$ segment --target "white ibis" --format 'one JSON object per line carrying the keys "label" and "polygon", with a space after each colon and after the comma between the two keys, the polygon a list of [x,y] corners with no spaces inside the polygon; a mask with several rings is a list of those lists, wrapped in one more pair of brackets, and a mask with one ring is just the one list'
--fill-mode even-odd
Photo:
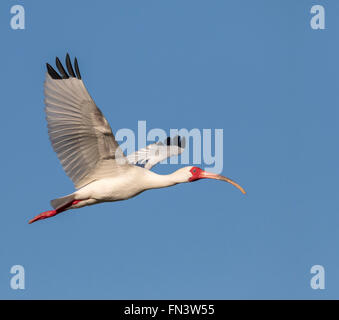
{"label": "white ibis", "polygon": [[66,173],[72,180],[77,190],[72,194],[50,201],[54,210],[43,212],[28,222],[31,223],[54,216],[66,210],[78,208],[103,202],[109,202],[129,199],[149,189],[168,187],[180,183],[191,182],[205,178],[221,180],[232,184],[245,194],[244,189],[235,182],[228,178],[220,175],[207,172],[195,166],[184,167],[168,175],[160,175],[150,171],[153,166],[168,157],[179,154],[184,150],[185,140],[178,137],[172,139],[168,138],[165,144],[157,143],[148,146],[126,157],[119,146],[107,121],[90,96],[83,83],[76,58],[74,62],[75,73],[68,53],[66,59],[67,72],[58,58],[56,58],[56,65],[59,73],[48,64],[44,86],[45,102],[45,109],[49,136],[52,145]]}

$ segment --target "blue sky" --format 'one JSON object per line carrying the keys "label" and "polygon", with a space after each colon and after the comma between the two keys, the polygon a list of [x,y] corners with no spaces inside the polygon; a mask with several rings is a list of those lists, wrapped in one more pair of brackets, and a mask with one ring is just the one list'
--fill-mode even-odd
{"label": "blue sky", "polygon": [[[339,299],[339,262],[338,147],[339,27],[339,3],[335,1],[220,1],[148,1],[44,1],[5,0],[0,2],[1,72],[1,120],[2,154],[1,161],[0,298],[17,299],[298,299]],[[73,211],[30,225],[26,222],[37,214],[50,208],[49,200],[73,191],[72,183],[64,173],[49,143],[43,109],[43,84],[46,62],[54,63],[55,55],[63,59],[66,52],[78,57],[81,72],[88,89],[115,131],[121,128],[137,129],[137,120],[147,120],[148,128],[224,128],[224,174],[237,180],[249,192],[245,197],[234,188],[217,181],[203,181],[148,192],[128,201],[104,204]],[[326,30],[311,30],[310,7],[321,3],[326,9]],[[22,4],[26,11],[26,30],[10,29],[10,6]],[[26,290],[10,289],[10,267],[23,264],[26,274]],[[312,290],[310,268],[317,263],[325,267],[326,290]],[[175,165],[155,167],[158,173],[172,172],[179,167]]]}

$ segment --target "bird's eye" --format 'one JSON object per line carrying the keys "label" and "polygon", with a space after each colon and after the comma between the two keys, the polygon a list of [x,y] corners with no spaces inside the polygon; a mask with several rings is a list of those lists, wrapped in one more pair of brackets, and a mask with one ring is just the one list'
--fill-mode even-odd
{"label": "bird's eye", "polygon": [[196,169],[193,169],[194,174],[196,171]]}

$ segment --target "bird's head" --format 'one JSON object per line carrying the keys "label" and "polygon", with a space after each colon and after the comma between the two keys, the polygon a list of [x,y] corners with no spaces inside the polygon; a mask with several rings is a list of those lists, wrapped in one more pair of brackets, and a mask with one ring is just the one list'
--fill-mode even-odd
{"label": "bird's head", "polygon": [[176,173],[179,177],[181,181],[179,182],[191,182],[196,181],[202,179],[214,179],[223,181],[227,182],[231,184],[237,188],[244,194],[246,193],[244,189],[238,184],[232,180],[228,178],[221,175],[216,174],[208,172],[205,171],[198,167],[193,166],[189,166],[180,169],[176,171]]}

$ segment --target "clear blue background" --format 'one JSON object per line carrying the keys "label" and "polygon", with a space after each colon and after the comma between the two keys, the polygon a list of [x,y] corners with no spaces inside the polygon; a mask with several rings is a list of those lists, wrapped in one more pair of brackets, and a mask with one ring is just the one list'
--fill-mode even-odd
{"label": "clear blue background", "polygon": [[[260,299],[339,298],[339,236],[338,173],[339,151],[338,139],[339,37],[339,1],[225,1],[136,0],[132,1],[37,1],[0,1],[1,75],[1,174],[0,271],[0,298],[21,299],[35,298],[154,299]],[[46,62],[53,63],[56,55],[63,59],[66,52],[78,57],[82,74],[89,91],[115,131],[120,128],[137,129],[137,120],[147,120],[148,128],[224,128],[224,174],[234,178],[249,192],[245,197],[235,188],[217,181],[203,181],[145,193],[125,202],[109,203],[68,212],[29,226],[26,222],[37,214],[50,208],[49,200],[73,191],[73,185],[64,173],[49,143],[43,109],[43,84]],[[10,7],[15,4],[23,4],[26,11],[26,31],[10,29]],[[16,264],[24,265],[26,272],[26,290],[10,289],[10,267]],[[312,30],[310,9],[313,4],[324,4],[326,12],[326,30]],[[326,290],[312,290],[310,268],[316,264],[324,265],[326,273]],[[175,165],[159,165],[154,171],[165,173],[178,169]]]}

